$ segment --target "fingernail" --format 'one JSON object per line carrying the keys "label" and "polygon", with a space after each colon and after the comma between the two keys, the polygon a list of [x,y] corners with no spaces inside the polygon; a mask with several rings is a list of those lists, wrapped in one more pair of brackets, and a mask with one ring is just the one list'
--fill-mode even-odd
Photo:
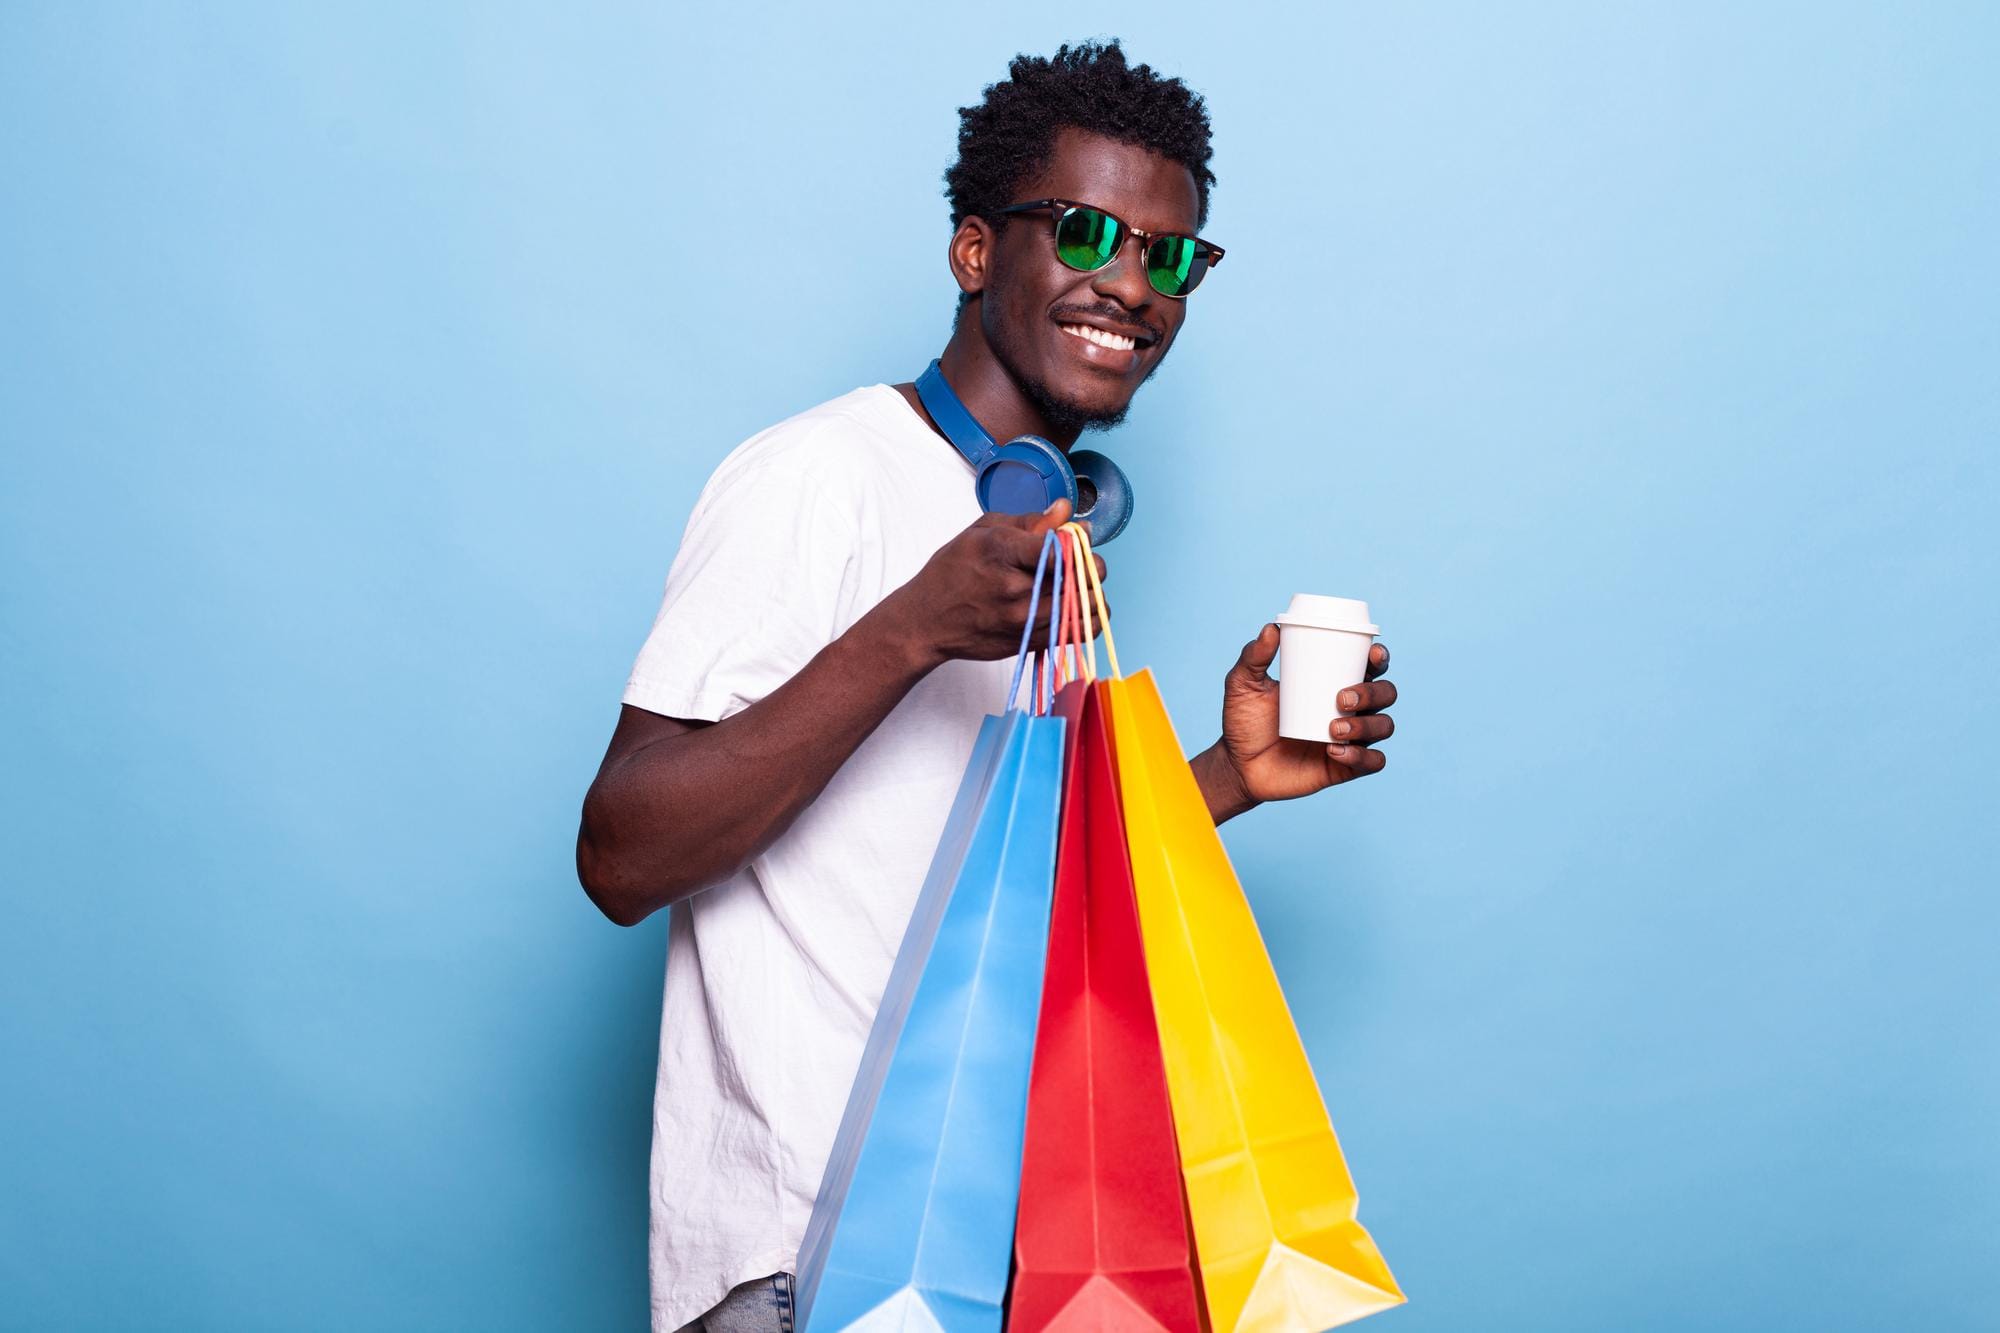
{"label": "fingernail", "polygon": [[1352,727],[1350,723],[1342,721],[1335,724],[1333,733],[1337,736],[1345,737],[1350,735],[1352,731]]}
{"label": "fingernail", "polygon": [[1339,703],[1341,707],[1351,709],[1358,706],[1358,694],[1354,691],[1350,690],[1342,692],[1339,696]]}

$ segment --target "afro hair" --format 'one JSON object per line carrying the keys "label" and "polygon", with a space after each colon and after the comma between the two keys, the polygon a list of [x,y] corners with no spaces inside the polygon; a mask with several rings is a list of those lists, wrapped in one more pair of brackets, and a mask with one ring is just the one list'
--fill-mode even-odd
{"label": "afro hair", "polygon": [[1211,130],[1203,99],[1178,79],[1160,76],[1146,64],[1129,65],[1117,38],[1106,42],[1089,41],[1060,47],[1052,58],[1017,55],[1010,63],[1007,79],[988,86],[979,105],[961,108],[957,159],[944,176],[954,229],[972,215],[998,221],[1000,210],[1018,201],[1013,193],[1048,165],[1060,129],[1075,128],[1145,148],[1189,169],[1198,191],[1198,225],[1205,224],[1214,173],[1210,170]]}

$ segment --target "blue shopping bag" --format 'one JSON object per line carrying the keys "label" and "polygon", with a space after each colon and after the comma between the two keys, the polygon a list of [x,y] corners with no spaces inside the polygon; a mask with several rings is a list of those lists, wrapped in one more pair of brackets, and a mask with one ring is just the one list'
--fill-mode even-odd
{"label": "blue shopping bag", "polygon": [[[921,1329],[998,1333],[1009,1274],[1030,1069],[1041,993],[1052,892],[1065,724],[1062,718],[1011,707],[1026,656],[1026,632],[1006,712],[986,718],[884,993],[805,1235],[797,1269],[797,1319],[805,1331]],[[1041,576],[1058,539],[1051,532],[1042,552],[1027,624],[1035,624]],[[1058,554],[1054,602],[1060,607],[1062,564]],[[1037,708],[1049,700],[1030,683]]]}

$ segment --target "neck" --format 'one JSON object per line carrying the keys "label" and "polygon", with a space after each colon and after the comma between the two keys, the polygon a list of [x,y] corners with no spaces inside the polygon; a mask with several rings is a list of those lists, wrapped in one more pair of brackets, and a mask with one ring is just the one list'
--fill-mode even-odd
{"label": "neck", "polygon": [[997,442],[1002,443],[1025,434],[1039,435],[1067,453],[1077,439],[1078,431],[1056,431],[1033,405],[992,350],[979,324],[976,302],[966,308],[940,358],[942,371],[961,402]]}

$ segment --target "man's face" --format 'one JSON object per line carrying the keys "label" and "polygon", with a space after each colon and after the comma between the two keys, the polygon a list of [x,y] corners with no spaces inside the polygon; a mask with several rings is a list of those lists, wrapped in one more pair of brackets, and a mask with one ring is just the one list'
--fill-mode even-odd
{"label": "man's face", "polygon": [[[1187,301],[1161,296],[1147,280],[1139,241],[1128,238],[1121,252],[1102,269],[1087,273],[1067,267],[1056,257],[1052,218],[1045,214],[1012,216],[1000,229],[980,306],[981,329],[999,361],[1056,432],[1108,426],[1122,419],[1137,388],[1159,366],[1185,317]],[[1016,202],[1055,197],[1096,206],[1147,233],[1195,234],[1199,201],[1194,177],[1187,168],[1143,148],[1074,129],[1064,129],[1045,173],[1020,188]],[[1103,345],[1073,331],[1082,327],[1134,339],[1129,349]]]}

